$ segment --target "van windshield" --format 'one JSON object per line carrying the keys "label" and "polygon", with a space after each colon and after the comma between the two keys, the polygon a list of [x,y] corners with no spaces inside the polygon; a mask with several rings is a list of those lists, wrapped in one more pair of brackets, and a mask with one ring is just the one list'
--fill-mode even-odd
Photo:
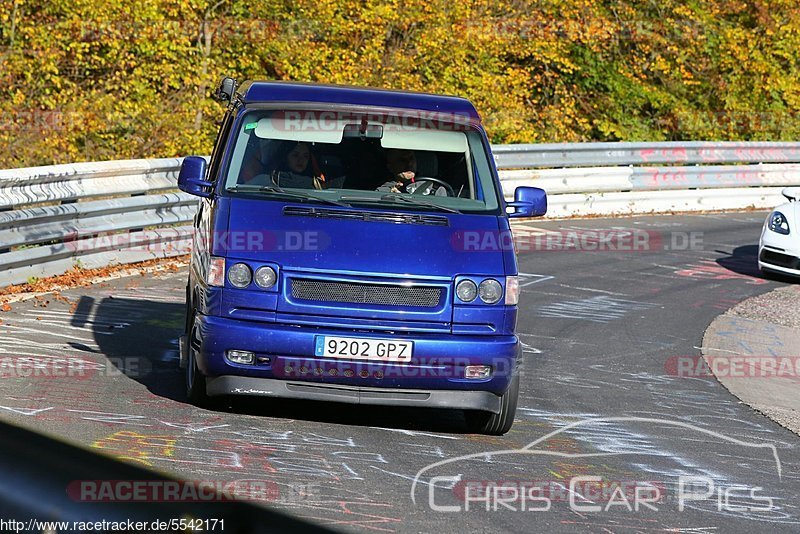
{"label": "van windshield", "polygon": [[495,211],[499,202],[487,154],[478,131],[464,120],[459,121],[450,116],[421,116],[419,112],[411,111],[400,114],[317,111],[258,110],[248,112],[240,123],[225,179],[225,189],[229,195],[254,195],[283,199],[290,197],[340,203],[348,205],[391,204],[393,209],[440,209],[446,211]]}

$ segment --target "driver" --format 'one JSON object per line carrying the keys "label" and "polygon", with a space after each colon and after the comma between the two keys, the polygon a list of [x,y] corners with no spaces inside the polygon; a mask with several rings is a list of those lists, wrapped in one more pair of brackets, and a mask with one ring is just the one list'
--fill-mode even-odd
{"label": "driver", "polygon": [[379,191],[397,193],[411,193],[441,196],[448,196],[447,188],[433,183],[439,179],[420,177],[417,171],[417,157],[415,151],[408,149],[388,149],[386,153],[386,168],[389,179],[375,190]]}
{"label": "driver", "polygon": [[376,190],[400,193],[405,185],[409,183],[413,183],[417,172],[417,161],[415,152],[413,150],[401,149],[388,149],[386,153],[386,167],[389,179],[379,186]]}

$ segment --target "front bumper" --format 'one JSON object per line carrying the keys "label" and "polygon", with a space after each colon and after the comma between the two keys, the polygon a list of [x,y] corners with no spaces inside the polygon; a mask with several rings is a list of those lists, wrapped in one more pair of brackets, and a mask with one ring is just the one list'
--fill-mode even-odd
{"label": "front bumper", "polygon": [[[198,370],[207,377],[209,395],[238,394],[264,395],[278,397],[315,399],[367,404],[449,407],[492,411],[518,371],[518,360],[521,354],[519,341],[515,335],[492,336],[420,333],[402,333],[370,332],[248,321],[198,314],[195,321],[197,330],[193,344]],[[315,337],[325,335],[412,341],[413,345],[413,359],[406,363],[315,357]],[[254,351],[258,363],[254,365],[237,364],[226,360],[225,353],[229,350]],[[468,365],[490,365],[493,370],[491,377],[479,379],[464,379],[464,368]]]}
{"label": "front bumper", "polygon": [[797,242],[797,238],[793,234],[785,235],[778,234],[767,229],[764,229],[759,245],[758,264],[760,269],[796,276],[800,276],[800,246]]}
{"label": "front bumper", "polygon": [[501,405],[500,396],[487,391],[463,391],[443,390],[429,391],[409,389],[395,389],[301,382],[284,380],[234,376],[220,376],[207,379],[207,392],[208,396],[227,395],[251,395],[292,399],[298,399],[367,405],[400,406],[478,410],[499,413]]}

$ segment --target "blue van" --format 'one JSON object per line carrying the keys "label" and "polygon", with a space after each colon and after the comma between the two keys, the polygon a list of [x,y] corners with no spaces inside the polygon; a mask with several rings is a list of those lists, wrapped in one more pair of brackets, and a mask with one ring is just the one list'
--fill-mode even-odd
{"label": "blue van", "polygon": [[515,333],[520,288],[508,218],[540,216],[547,210],[544,190],[531,187],[517,187],[514,202],[505,202],[486,134],[475,108],[467,99],[411,92],[283,82],[237,82],[225,77],[215,93],[228,105],[210,158],[185,157],[179,175],[180,190],[200,197],[186,297],[186,330],[181,339],[181,364],[186,370],[187,398],[199,406],[216,396],[251,395],[342,403],[460,409],[471,432],[505,434],[513,424],[519,388],[520,343]]}

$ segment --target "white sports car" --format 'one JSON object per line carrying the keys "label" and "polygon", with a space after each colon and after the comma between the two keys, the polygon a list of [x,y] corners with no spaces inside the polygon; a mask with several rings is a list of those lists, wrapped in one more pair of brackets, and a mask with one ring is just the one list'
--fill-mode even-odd
{"label": "white sports car", "polygon": [[782,190],[782,194],[790,201],[775,208],[764,223],[759,245],[758,264],[760,269],[766,273],[781,273],[800,277],[800,200],[800,187],[789,187]]}

